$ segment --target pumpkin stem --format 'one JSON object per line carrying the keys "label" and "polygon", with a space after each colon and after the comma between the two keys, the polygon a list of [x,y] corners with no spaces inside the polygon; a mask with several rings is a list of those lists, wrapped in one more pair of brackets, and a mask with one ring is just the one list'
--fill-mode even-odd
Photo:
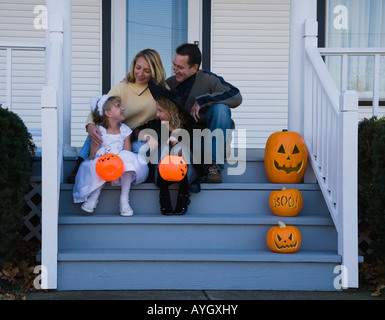
{"label": "pumpkin stem", "polygon": [[280,228],[285,228],[286,226],[282,221],[278,221],[278,224]]}
{"label": "pumpkin stem", "polygon": [[282,187],[282,190],[286,190],[286,188],[284,187]]}

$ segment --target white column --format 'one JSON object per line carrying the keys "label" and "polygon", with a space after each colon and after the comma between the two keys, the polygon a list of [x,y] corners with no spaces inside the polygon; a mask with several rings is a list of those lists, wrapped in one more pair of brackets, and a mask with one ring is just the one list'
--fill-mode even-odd
{"label": "white column", "polygon": [[48,19],[48,29],[46,35],[46,74],[45,85],[41,93],[42,115],[42,249],[41,288],[46,289],[57,289],[58,224],[58,220],[60,185],[62,170],[63,149],[70,148],[71,95],[71,0],[46,0]]}
{"label": "white column", "polygon": [[[61,136],[63,137],[63,151],[65,156],[76,156],[76,152],[74,148],[71,148],[71,62],[71,0],[46,0],[46,4],[48,17],[48,24],[50,24],[50,17],[57,14],[63,18],[63,66],[62,79],[63,83],[62,90],[58,91],[59,107],[59,121],[63,121],[62,129],[64,129]],[[49,52],[49,46],[46,51]],[[49,29],[48,27],[47,33],[49,33]]]}
{"label": "white column", "polygon": [[288,129],[292,131],[296,131],[303,135],[303,86],[304,82],[303,75],[303,63],[304,59],[303,40],[303,27],[305,20],[309,18],[316,20],[316,16],[317,0],[291,0],[290,5],[290,37],[289,60],[289,83],[288,106]]}
{"label": "white column", "polygon": [[189,43],[193,43],[198,42],[199,44],[200,49],[202,50],[202,0],[188,0],[188,41]]}
{"label": "white column", "polygon": [[42,239],[41,262],[42,266],[41,271],[41,289],[57,289],[57,267],[58,245],[58,213],[59,193],[57,189],[59,178],[58,166],[59,167],[57,151],[59,147],[58,125],[57,94],[56,88],[44,86],[41,94],[42,106],[42,219]]}
{"label": "white column", "polygon": [[357,170],[358,166],[358,96],[356,91],[344,91],[340,96],[340,114],[339,121],[340,129],[338,147],[340,151],[339,156],[339,162],[338,166],[342,169],[338,173],[338,182],[342,190],[338,194],[337,203],[337,207],[339,214],[339,220],[340,229],[338,232],[338,252],[342,257],[342,264],[343,268],[342,279],[343,287],[352,288],[357,288],[359,284],[358,277],[359,272],[358,265],[358,208],[357,210],[358,198],[357,192],[358,188],[358,174]]}

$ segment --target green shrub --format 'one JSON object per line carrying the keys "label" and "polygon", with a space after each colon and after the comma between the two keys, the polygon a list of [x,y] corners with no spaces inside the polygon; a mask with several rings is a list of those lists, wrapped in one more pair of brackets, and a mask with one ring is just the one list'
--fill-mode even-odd
{"label": "green shrub", "polygon": [[32,161],[36,148],[32,141],[32,138],[22,120],[14,113],[2,108],[0,104],[0,267],[5,263],[12,260],[13,255],[16,251],[21,239],[20,232],[23,225],[23,215],[24,201],[23,197],[28,189],[31,172]]}
{"label": "green shrub", "polygon": [[373,254],[380,258],[385,258],[385,163],[385,118],[378,119],[374,117],[369,120],[365,119],[359,123],[358,132],[358,182],[359,186],[358,199],[358,213],[361,221],[360,226],[360,232],[364,232],[370,234],[370,238],[374,241],[371,247],[374,251]]}

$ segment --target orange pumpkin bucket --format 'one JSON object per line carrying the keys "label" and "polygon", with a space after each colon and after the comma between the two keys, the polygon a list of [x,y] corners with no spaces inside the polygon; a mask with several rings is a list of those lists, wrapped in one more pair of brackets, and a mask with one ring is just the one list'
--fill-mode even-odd
{"label": "orange pumpkin bucket", "polygon": [[110,153],[100,156],[96,163],[95,168],[96,172],[100,178],[101,178],[106,181],[112,181],[117,180],[121,176],[123,172],[124,166],[122,159],[117,155],[115,154]]}
{"label": "orange pumpkin bucket", "polygon": [[182,180],[187,174],[188,167],[187,164],[183,158],[179,156],[174,156],[168,155],[170,156],[165,156],[161,161],[158,168],[159,172],[159,173],[164,180],[169,181],[177,182]]}

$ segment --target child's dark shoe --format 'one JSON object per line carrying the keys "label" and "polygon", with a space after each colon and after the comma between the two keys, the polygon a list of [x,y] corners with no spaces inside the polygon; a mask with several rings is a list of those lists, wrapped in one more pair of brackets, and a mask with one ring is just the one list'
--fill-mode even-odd
{"label": "child's dark shoe", "polygon": [[171,204],[170,196],[161,195],[160,198],[159,203],[160,201],[160,210],[163,215],[173,215],[173,212]]}
{"label": "child's dark shoe", "polygon": [[178,197],[176,207],[174,211],[174,214],[177,215],[183,215],[187,212],[188,208],[188,206],[190,203],[191,202],[189,198],[190,196],[188,193],[186,194],[178,194]]}

